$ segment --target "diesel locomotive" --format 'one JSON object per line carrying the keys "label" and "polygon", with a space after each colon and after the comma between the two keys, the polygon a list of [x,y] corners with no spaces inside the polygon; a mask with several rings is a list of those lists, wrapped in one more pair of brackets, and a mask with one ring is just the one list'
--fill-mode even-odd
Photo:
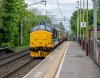
{"label": "diesel locomotive", "polygon": [[49,25],[44,24],[40,23],[42,24],[37,25],[33,28],[31,29],[30,36],[30,56],[33,57],[46,57],[56,45],[67,39],[67,32],[66,31],[55,28]]}

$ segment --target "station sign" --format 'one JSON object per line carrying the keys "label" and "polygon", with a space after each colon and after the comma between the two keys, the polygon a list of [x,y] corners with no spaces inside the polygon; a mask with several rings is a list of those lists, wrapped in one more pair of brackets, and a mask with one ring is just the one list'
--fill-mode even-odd
{"label": "station sign", "polygon": [[81,27],[86,27],[86,22],[81,22]]}

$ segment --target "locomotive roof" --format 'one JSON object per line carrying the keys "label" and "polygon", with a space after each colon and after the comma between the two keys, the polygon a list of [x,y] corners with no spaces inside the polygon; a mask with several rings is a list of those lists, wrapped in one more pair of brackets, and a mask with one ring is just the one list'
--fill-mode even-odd
{"label": "locomotive roof", "polygon": [[52,29],[58,30],[59,31],[66,32],[66,31],[56,28],[48,24],[40,24],[42,23],[39,24],[35,26],[31,29],[31,33],[32,31],[36,31],[33,29],[36,27],[38,28],[35,30],[38,30],[39,28],[38,27],[43,26],[47,26],[51,28]]}

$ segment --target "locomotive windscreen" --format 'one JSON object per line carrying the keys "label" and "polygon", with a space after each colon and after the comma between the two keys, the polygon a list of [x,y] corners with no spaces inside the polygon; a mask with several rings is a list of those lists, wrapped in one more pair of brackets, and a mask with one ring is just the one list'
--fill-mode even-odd
{"label": "locomotive windscreen", "polygon": [[38,30],[45,30],[51,32],[52,32],[52,28],[50,26],[46,25],[39,25],[35,26],[34,28],[32,28],[31,32]]}

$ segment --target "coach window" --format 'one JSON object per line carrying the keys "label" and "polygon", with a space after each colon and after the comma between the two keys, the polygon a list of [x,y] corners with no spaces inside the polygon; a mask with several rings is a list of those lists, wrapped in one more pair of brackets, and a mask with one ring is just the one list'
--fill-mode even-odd
{"label": "coach window", "polygon": [[53,31],[53,38],[56,39],[57,37],[57,30],[55,28]]}
{"label": "coach window", "polygon": [[55,29],[53,29],[53,39],[55,39]]}
{"label": "coach window", "polygon": [[55,36],[57,39],[57,32],[59,31],[55,30]]}
{"label": "coach window", "polygon": [[45,30],[45,25],[39,25],[39,29],[44,30]]}

